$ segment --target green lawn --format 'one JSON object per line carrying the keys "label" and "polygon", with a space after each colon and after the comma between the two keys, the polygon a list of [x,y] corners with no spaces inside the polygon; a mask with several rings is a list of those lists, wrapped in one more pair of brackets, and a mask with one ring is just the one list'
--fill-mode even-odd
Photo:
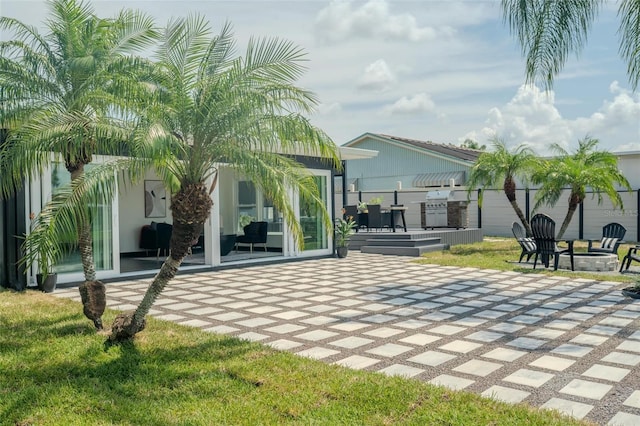
{"label": "green lawn", "polygon": [[[468,393],[450,391],[421,382],[343,368],[277,351],[259,344],[216,335],[150,318],[147,329],[138,335],[134,342],[119,346],[105,346],[105,336],[96,334],[89,321],[82,316],[80,303],[33,291],[22,292],[0,291],[0,425],[280,425],[284,424],[319,425],[556,425],[584,424],[550,412],[532,409],[524,405],[503,404]],[[115,312],[105,313],[105,324],[111,324]]]}
{"label": "green lawn", "polygon": [[[537,266],[537,270],[532,269],[533,255],[528,265],[518,263],[521,251],[520,246],[514,238],[497,238],[485,237],[484,241],[480,243],[453,246],[448,250],[426,253],[416,262],[449,266],[472,267],[505,271],[514,271],[528,274],[532,273],[546,275],[574,277],[621,282],[633,282],[637,278],[633,275],[627,275],[616,272],[605,273],[575,272],[564,270],[553,271],[553,268],[546,269],[542,266]],[[582,251],[586,252],[587,243],[583,241],[576,241],[574,249],[577,252]],[[618,251],[620,261],[631,245],[621,245]]]}

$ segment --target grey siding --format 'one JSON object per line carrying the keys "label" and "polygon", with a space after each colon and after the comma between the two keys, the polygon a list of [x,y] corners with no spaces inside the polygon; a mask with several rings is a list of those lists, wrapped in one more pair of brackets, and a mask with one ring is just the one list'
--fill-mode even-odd
{"label": "grey siding", "polygon": [[468,175],[471,165],[467,166],[462,164],[422,152],[417,149],[397,145],[372,139],[367,139],[357,144],[357,148],[374,150],[378,151],[378,155],[372,159],[347,161],[347,182],[350,183],[357,179],[357,189],[362,191],[391,190],[395,189],[398,181],[402,181],[402,188],[408,189],[412,187],[413,180],[418,174],[457,171],[465,171]]}

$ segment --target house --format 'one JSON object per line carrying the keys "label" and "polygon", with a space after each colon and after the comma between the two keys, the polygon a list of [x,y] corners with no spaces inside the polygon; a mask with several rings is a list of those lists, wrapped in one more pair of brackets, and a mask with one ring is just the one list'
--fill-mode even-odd
{"label": "house", "polygon": [[[297,219],[302,224],[304,236],[304,249],[299,249],[290,233],[282,215],[252,182],[238,175],[227,165],[219,163],[217,185],[212,193],[213,207],[200,238],[192,249],[193,253],[186,257],[181,270],[197,269],[295,258],[333,255],[333,234],[318,217],[315,206],[309,206],[292,190],[290,194],[291,202],[297,209]],[[164,189],[161,180],[150,170],[140,182],[124,182],[120,175],[119,190],[111,203],[99,206],[93,217],[94,255],[98,279],[105,279],[154,273],[158,270],[167,254],[161,241],[161,229],[171,229],[170,193]],[[29,229],[30,215],[37,214],[57,187],[70,181],[63,163],[54,163],[37,177],[31,180],[15,198],[0,201],[0,286],[19,289],[34,285],[35,268],[23,272],[16,263],[19,258],[20,238]],[[314,175],[329,212],[334,211],[334,176],[339,172],[321,158],[308,153],[290,153]],[[72,253],[55,266],[59,283],[79,282],[83,280],[82,267],[77,253]],[[265,243],[258,245],[234,244],[237,235],[243,234],[243,225],[249,221],[266,222],[267,234]],[[375,156],[376,152],[355,148],[339,148],[342,162]],[[110,157],[94,156],[94,163],[110,161]]]}
{"label": "house", "polygon": [[368,159],[353,161],[346,161],[346,174],[345,187],[350,191],[381,191],[398,189],[421,188],[434,188],[448,186],[464,186],[471,169],[482,151],[474,150],[452,145],[417,140],[382,134],[366,133],[341,145],[345,147],[378,151],[378,155]]}

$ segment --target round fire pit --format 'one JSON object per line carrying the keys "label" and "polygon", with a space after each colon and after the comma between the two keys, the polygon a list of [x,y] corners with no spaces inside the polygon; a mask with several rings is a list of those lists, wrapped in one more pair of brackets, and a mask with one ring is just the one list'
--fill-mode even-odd
{"label": "round fire pit", "polygon": [[[618,267],[618,257],[616,254],[591,252],[592,253],[574,253],[574,271],[616,271]],[[570,270],[571,269],[570,256],[567,254],[560,254],[559,259],[558,268]]]}

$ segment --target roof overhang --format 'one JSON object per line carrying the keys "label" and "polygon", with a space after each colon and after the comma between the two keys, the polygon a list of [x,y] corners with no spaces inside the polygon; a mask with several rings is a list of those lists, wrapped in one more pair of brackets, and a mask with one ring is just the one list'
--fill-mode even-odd
{"label": "roof overhang", "polygon": [[347,160],[368,159],[376,157],[378,155],[378,151],[365,149],[347,147],[343,146],[339,146],[340,158],[343,160]]}

